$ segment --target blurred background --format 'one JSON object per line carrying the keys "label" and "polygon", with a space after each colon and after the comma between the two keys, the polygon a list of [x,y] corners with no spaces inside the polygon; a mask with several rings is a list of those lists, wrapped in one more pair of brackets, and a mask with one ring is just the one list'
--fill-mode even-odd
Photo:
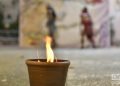
{"label": "blurred background", "polygon": [[[120,0],[0,0],[0,86],[29,86],[29,80],[27,68],[25,64],[26,59],[34,59],[38,58],[37,51],[41,59],[42,58],[46,58],[46,53],[44,48],[45,46],[44,37],[48,36],[52,38],[52,46],[55,56],[55,58],[59,59],[63,59],[70,60],[71,64],[69,70],[67,79],[66,86],[120,86],[119,80],[120,70],[120,48],[119,50],[120,42],[120,38],[119,36],[120,32],[119,28],[120,26],[119,21],[120,23]],[[115,80],[112,80],[112,74],[119,74],[115,77],[119,77]]]}
{"label": "blurred background", "polygon": [[44,37],[47,35],[51,36],[53,40],[53,45],[54,47],[67,48],[103,48],[120,46],[119,30],[120,12],[120,0],[73,0],[56,0],[58,1],[52,0],[8,0],[10,1],[4,0],[0,0],[0,46],[10,46],[31,47],[38,47],[43,46],[44,42],[43,41]]}
{"label": "blurred background", "polygon": [[10,45],[8,46],[15,44],[15,45],[18,44],[18,40],[19,34],[18,36],[19,32],[19,0],[8,0],[10,1],[4,0],[0,0],[0,45]]}

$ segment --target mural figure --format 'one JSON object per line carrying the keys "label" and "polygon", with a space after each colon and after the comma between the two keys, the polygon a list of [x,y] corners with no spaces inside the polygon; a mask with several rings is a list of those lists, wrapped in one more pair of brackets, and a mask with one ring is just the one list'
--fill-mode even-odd
{"label": "mural figure", "polygon": [[49,5],[47,7],[47,26],[49,34],[48,32],[48,34],[52,39],[52,48],[55,48],[57,46],[55,38],[56,26],[55,24],[56,20],[56,14],[53,8]]}
{"label": "mural figure", "polygon": [[88,10],[85,6],[85,8],[83,8],[82,13],[80,17],[81,17],[81,23],[83,26],[84,27],[82,31],[81,32],[81,48],[84,48],[84,37],[87,37],[88,41],[91,43],[93,48],[97,47],[95,45],[94,37],[93,28],[93,23],[90,16],[88,12]]}

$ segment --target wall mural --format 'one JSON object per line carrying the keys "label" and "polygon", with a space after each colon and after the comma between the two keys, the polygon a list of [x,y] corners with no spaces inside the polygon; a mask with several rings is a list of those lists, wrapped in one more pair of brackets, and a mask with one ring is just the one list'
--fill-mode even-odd
{"label": "wall mural", "polygon": [[[66,48],[64,47],[71,48],[100,48],[113,47],[120,46],[120,40],[119,35],[120,29],[119,31],[120,24],[119,26],[120,18],[120,0],[56,0],[8,0],[0,0],[0,44],[4,45],[14,43],[18,44],[22,47],[42,47],[44,43],[44,37],[47,35],[51,36],[53,40],[53,42],[52,46],[55,47]],[[52,15],[52,20],[51,18]]]}
{"label": "wall mural", "polygon": [[[95,2],[95,0],[93,1],[96,3],[101,2],[98,4],[93,4],[92,6],[85,2],[81,0],[82,1],[74,0],[76,1],[68,0],[57,0],[59,1],[53,0],[21,0],[21,7],[20,28],[20,46],[23,47],[35,47],[42,46],[44,43],[44,38],[47,34],[48,35],[53,38],[53,42],[52,46],[55,47],[66,47],[87,48],[91,47],[95,48],[100,47],[109,47],[110,45],[110,34],[109,29],[110,31],[108,18],[109,12],[108,13],[109,8],[107,0],[106,1],[98,0]],[[101,15],[100,12],[98,15],[98,11],[101,11]]]}

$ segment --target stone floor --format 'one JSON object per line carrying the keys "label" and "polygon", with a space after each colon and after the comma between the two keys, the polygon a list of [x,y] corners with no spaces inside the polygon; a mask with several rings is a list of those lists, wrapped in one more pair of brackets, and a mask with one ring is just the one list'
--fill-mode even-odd
{"label": "stone floor", "polygon": [[[98,49],[94,50],[90,49],[86,50],[74,49],[55,49],[54,52],[56,57],[59,58],[68,59],[72,62],[71,63],[69,70],[67,79],[66,86],[120,86],[120,84],[117,82],[112,81],[111,74],[120,74],[120,49]],[[29,49],[11,48],[13,47],[9,48],[5,47],[7,48],[0,48],[0,86],[29,86],[28,74],[26,65],[25,64],[25,60],[29,58],[35,58],[36,56],[36,49]],[[45,50],[39,50],[40,56],[41,57],[45,57]]]}

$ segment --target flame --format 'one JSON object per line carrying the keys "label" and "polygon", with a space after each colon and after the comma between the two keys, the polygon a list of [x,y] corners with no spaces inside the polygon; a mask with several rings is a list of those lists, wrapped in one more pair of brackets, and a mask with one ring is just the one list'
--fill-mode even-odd
{"label": "flame", "polygon": [[40,62],[40,60],[37,61]]}
{"label": "flame", "polygon": [[48,36],[45,38],[46,44],[46,50],[47,62],[49,62],[53,63],[54,61],[54,54],[51,47],[52,39],[52,38]]}

